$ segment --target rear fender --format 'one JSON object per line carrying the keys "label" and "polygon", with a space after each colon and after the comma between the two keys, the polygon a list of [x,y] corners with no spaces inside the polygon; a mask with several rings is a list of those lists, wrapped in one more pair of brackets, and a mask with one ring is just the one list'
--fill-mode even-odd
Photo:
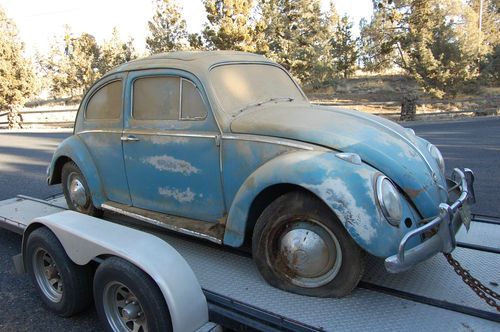
{"label": "rear fender", "polygon": [[61,170],[55,168],[63,165],[58,165],[58,161],[61,158],[68,158],[75,162],[85,178],[89,188],[94,206],[98,207],[107,200],[104,192],[99,173],[92,157],[83,141],[78,136],[74,135],[67,138],[59,145],[52,158],[52,160],[47,171],[48,184],[54,184],[54,173]]}
{"label": "rear fender", "polygon": [[65,211],[34,219],[23,235],[23,252],[30,233],[38,227],[47,227],[54,233],[61,243],[70,259],[76,264],[85,265],[96,258],[104,256],[116,256],[128,261],[144,271],[154,280],[160,289],[165,299],[170,312],[174,331],[194,331],[201,327],[208,322],[208,309],[205,297],[193,272],[182,256],[172,247],[168,243],[153,235],[127,227],[71,211]]}
{"label": "rear fender", "polygon": [[[374,183],[376,176],[380,172],[365,164],[357,165],[343,160],[337,157],[331,152],[309,151],[300,151],[282,155],[268,162],[260,167],[250,176],[246,180],[237,193],[229,211],[227,224],[224,239],[225,244],[237,247],[243,244],[249,212],[253,201],[259,193],[271,186],[279,184],[293,184],[313,193],[327,205],[335,214],[354,240],[366,251],[374,255],[384,257],[391,255],[396,252],[398,243],[406,231],[390,225],[381,214],[375,200]],[[411,211],[405,206],[405,213],[411,216]]]}

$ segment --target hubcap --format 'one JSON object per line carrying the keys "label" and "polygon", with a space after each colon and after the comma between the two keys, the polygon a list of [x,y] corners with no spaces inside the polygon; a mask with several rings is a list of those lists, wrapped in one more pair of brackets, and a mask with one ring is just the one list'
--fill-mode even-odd
{"label": "hubcap", "polygon": [[290,281],[299,286],[312,288],[322,286],[333,280],[338,273],[342,263],[342,253],[339,242],[333,233],[326,227],[314,220],[299,220],[287,224],[279,240],[279,248],[278,259],[285,267],[283,272]]}
{"label": "hubcap", "polygon": [[147,321],[137,297],[124,285],[118,282],[110,282],[105,288],[103,295],[103,301],[104,311],[108,322],[114,331],[126,331],[143,332],[147,331]]}
{"label": "hubcap", "polygon": [[53,302],[57,302],[61,301],[63,292],[63,284],[59,269],[58,268],[50,254],[45,250],[41,248],[38,248],[33,256],[32,261],[33,270],[36,281],[44,296]]}
{"label": "hubcap", "polygon": [[80,210],[86,206],[88,199],[86,191],[84,186],[77,173],[71,173],[69,176],[68,186],[68,190],[70,198],[76,208]]}

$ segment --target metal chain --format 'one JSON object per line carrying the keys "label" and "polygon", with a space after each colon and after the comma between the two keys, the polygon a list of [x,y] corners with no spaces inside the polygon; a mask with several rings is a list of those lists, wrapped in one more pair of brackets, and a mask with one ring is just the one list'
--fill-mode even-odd
{"label": "metal chain", "polygon": [[500,295],[491,289],[482,284],[479,280],[471,276],[468,270],[464,269],[458,261],[454,259],[450,253],[443,253],[449,264],[453,267],[456,274],[460,276],[464,282],[466,284],[482,299],[489,305],[495,308],[500,312],[500,305],[494,300],[500,300]]}

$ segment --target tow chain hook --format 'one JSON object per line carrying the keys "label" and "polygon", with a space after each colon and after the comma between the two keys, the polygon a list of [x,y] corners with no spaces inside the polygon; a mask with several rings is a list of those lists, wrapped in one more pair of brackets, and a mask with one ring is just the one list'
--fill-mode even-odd
{"label": "tow chain hook", "polygon": [[500,312],[500,304],[497,303],[496,300],[500,300],[500,295],[480,282],[480,281],[472,276],[471,275],[468,270],[464,269],[458,261],[452,257],[451,253],[443,253],[446,258],[448,262],[453,268],[456,274],[460,276],[465,284],[469,286],[477,295],[489,305],[495,308]]}

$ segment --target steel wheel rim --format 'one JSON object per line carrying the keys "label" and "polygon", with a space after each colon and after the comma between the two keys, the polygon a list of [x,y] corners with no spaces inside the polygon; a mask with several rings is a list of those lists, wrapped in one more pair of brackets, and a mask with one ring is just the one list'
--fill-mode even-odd
{"label": "steel wheel rim", "polygon": [[32,262],[33,270],[36,281],[44,296],[48,298],[51,301],[56,303],[61,301],[63,293],[63,281],[58,268],[55,262],[49,253],[44,248],[37,248],[32,258]]}
{"label": "steel wheel rim", "polygon": [[342,250],[338,240],[331,230],[318,221],[312,219],[300,218],[284,221],[281,228],[269,235],[274,243],[270,247],[276,254],[272,256],[271,261],[274,261],[273,267],[293,284],[301,287],[314,288],[322,286],[329,283],[336,277],[340,270],[342,263]]}
{"label": "steel wheel rim", "polygon": [[123,331],[144,332],[148,331],[147,324],[147,319],[137,298],[130,290],[128,287],[119,282],[115,281],[107,284],[103,293],[103,307],[106,318],[113,331]]}
{"label": "steel wheel rim", "polygon": [[86,207],[88,203],[88,196],[83,182],[80,178],[79,174],[75,172],[69,173],[67,184],[67,192],[68,190],[70,200],[78,211],[82,211]]}

